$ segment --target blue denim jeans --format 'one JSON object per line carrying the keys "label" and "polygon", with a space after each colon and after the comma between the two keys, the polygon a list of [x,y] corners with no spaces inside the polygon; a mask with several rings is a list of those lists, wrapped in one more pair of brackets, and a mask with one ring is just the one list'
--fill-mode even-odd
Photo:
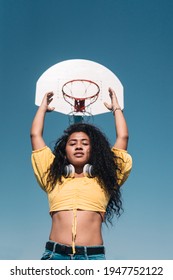
{"label": "blue denim jeans", "polygon": [[[45,249],[45,250],[41,259],[42,260],[105,260],[105,254],[99,254],[91,255],[87,255],[87,253],[83,254],[84,255],[78,254],[67,255],[65,254],[61,254]],[[103,247],[101,244],[100,246],[95,246],[97,247]],[[96,247],[94,246],[89,246],[93,248]],[[80,249],[80,246],[76,246],[79,247]]]}

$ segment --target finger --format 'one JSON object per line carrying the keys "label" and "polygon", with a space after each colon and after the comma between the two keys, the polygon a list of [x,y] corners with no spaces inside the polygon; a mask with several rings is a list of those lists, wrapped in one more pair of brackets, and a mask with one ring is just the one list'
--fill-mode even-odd
{"label": "finger", "polygon": [[113,89],[111,88],[108,89],[108,90],[111,95],[114,93]]}
{"label": "finger", "polygon": [[109,90],[110,96],[114,97],[115,96],[116,98],[116,94],[115,91],[111,88],[109,88]]}
{"label": "finger", "polygon": [[53,99],[54,92],[53,94],[53,92],[49,92],[48,94],[47,92],[47,101],[49,105]]}
{"label": "finger", "polygon": [[54,98],[49,98],[48,101],[48,103],[52,103],[51,102],[53,99]]}
{"label": "finger", "polygon": [[109,92],[116,95],[115,91],[111,88],[109,88]]}
{"label": "finger", "polygon": [[54,93],[52,92],[48,92],[43,96],[46,98],[48,98],[54,95]]}
{"label": "finger", "polygon": [[50,109],[51,111],[55,110],[55,107],[51,107]]}
{"label": "finger", "polygon": [[109,90],[109,94],[111,101],[112,102],[114,98],[115,97],[116,97],[115,93],[110,87]]}
{"label": "finger", "polygon": [[48,92],[47,95],[47,96],[51,96],[54,95],[53,90],[52,92]]}
{"label": "finger", "polygon": [[55,107],[48,107],[47,112],[50,112],[55,110]]}
{"label": "finger", "polygon": [[105,107],[109,110],[112,110],[112,105],[111,105],[106,102],[104,102]]}

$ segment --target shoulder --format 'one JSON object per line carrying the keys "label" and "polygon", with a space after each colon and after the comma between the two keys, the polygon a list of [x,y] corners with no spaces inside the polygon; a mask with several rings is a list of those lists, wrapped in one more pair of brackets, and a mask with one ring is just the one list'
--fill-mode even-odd
{"label": "shoulder", "polygon": [[44,148],[33,150],[32,153],[33,158],[34,157],[47,155],[53,157],[54,157],[54,155],[50,148],[47,146],[42,147]]}
{"label": "shoulder", "polygon": [[32,151],[31,160],[32,160],[32,164],[35,166],[39,167],[39,166],[44,169],[48,167],[53,161],[55,157],[51,150],[48,146],[47,146],[43,147],[43,148]]}
{"label": "shoulder", "polygon": [[39,184],[43,189],[44,190],[47,192],[50,190],[50,184],[47,183],[47,180],[49,172],[50,165],[51,165],[53,161],[55,156],[54,155],[49,147],[46,146],[42,148],[32,151],[32,153],[31,160],[34,173]]}
{"label": "shoulder", "polygon": [[127,150],[118,149],[114,147],[113,146],[112,150],[115,156],[115,162],[117,166],[117,175],[118,183],[120,186],[125,182],[129,175],[131,171],[132,167],[132,157],[127,151]]}
{"label": "shoulder", "polygon": [[127,150],[120,149],[113,147],[111,148],[113,149],[111,149],[115,156],[117,161],[120,160],[126,162],[128,162],[132,164],[132,157],[128,152]]}

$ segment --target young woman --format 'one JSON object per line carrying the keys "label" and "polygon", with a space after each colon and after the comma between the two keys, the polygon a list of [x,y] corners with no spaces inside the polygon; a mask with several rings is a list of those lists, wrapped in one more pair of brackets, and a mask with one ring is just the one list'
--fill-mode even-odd
{"label": "young woman", "polygon": [[113,116],[115,120],[116,137],[116,141],[113,147],[111,148],[107,139],[103,133],[93,125],[82,123],[73,124],[65,131],[63,136],[57,140],[53,153],[44,142],[43,135],[44,119],[47,111],[52,111],[55,109],[50,106],[53,96],[51,92],[46,94],[34,118],[31,129],[32,157],[32,164],[35,175],[40,185],[48,196],[52,226],[50,233],[49,240],[46,245],[42,260],[60,260],[81,259],[98,260],[105,259],[105,249],[103,243],[101,228],[103,220],[111,222],[114,214],[119,216],[122,208],[120,187],[128,177],[131,170],[132,164],[131,156],[127,153],[128,135],[128,128],[114,91],[110,87],[109,91],[111,102],[110,104],[105,103],[106,107],[113,112]]}

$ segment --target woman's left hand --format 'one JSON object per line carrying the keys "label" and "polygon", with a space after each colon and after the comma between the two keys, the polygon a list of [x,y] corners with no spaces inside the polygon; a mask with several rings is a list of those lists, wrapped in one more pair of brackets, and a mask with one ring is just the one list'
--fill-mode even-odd
{"label": "woman's left hand", "polygon": [[112,111],[116,108],[118,107],[120,108],[117,97],[113,89],[111,88],[109,88],[108,91],[109,91],[109,95],[111,100],[111,104],[109,104],[106,102],[104,102],[104,104],[108,110]]}

